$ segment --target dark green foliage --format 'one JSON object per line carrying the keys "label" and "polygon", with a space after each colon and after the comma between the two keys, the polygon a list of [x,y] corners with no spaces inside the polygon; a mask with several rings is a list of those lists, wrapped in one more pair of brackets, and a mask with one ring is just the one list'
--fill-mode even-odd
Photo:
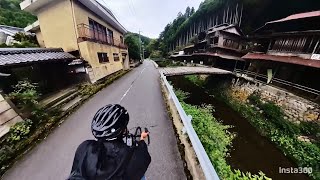
{"label": "dark green foliage", "polygon": [[45,120],[47,120],[49,117],[49,115],[46,110],[40,107],[36,106],[37,107],[33,107],[35,108],[33,109],[29,118],[33,120],[32,121],[35,123],[33,124],[38,124]]}
{"label": "dark green foliage", "polygon": [[203,87],[204,86],[206,82],[205,80],[200,78],[199,75],[185,75],[187,76],[183,76],[189,81],[196,85],[200,87]]}
{"label": "dark green foliage", "polygon": [[[299,130],[297,125],[294,124],[283,119],[282,113],[275,104],[269,103],[265,103],[264,108],[265,112],[261,114],[255,107],[252,107],[247,104],[244,104],[233,99],[228,95],[224,89],[223,93],[219,94],[219,98],[220,98],[230,105],[233,109],[240,113],[245,118],[254,126],[255,126],[260,133],[261,134],[267,137],[279,147],[284,153],[286,155],[292,158],[296,162],[299,167],[313,167],[313,172],[309,175],[315,179],[320,179],[320,168],[319,164],[320,160],[320,148],[318,145],[299,141],[297,137],[302,130],[300,129],[308,129],[312,131],[309,127],[304,126],[306,125],[301,125]],[[258,104],[262,103],[258,101]],[[279,117],[275,116],[279,115]]]}
{"label": "dark green foliage", "polygon": [[303,135],[307,135],[316,137],[319,142],[320,142],[320,127],[319,123],[315,122],[301,122],[300,125],[300,130]]}
{"label": "dark green foliage", "polygon": [[27,12],[21,10],[19,5],[22,0],[0,0],[0,23],[1,25],[5,25],[19,27],[23,28],[30,24],[31,24],[36,21],[37,18],[31,14]]}
{"label": "dark green foliage", "polygon": [[10,144],[11,143],[15,141],[19,141],[24,138],[26,138],[29,133],[33,123],[31,120],[27,119],[27,120],[16,123],[15,125],[10,128],[9,136],[7,140]]}
{"label": "dark green foliage", "polygon": [[180,62],[174,62],[171,60],[163,60],[161,61],[157,61],[157,63],[159,66],[160,67],[171,67],[184,66],[184,64]]}
{"label": "dark green foliage", "polygon": [[[139,38],[139,34],[135,33],[131,33],[129,32],[125,37],[125,42],[128,46],[129,50],[129,54],[130,58],[134,59],[135,60],[140,60],[140,47]],[[145,54],[144,54],[146,58],[150,56],[151,52],[152,52],[154,47],[149,45],[152,41],[153,40],[145,36],[141,35],[141,43],[142,41],[141,48],[145,47],[144,48],[145,50]]]}
{"label": "dark green foliage", "polygon": [[285,131],[289,134],[294,135],[299,134],[300,132],[298,125],[295,124],[284,119],[284,115],[285,115],[282,109],[278,106],[272,102],[267,102],[263,103],[261,102],[261,98],[259,92],[255,92],[248,97],[249,102],[257,107],[261,108],[263,112],[263,114],[267,121],[269,121],[275,124],[280,130]]}
{"label": "dark green foliage", "polygon": [[255,92],[253,93],[250,95],[249,95],[248,99],[250,102],[252,104],[257,106],[260,105],[261,101],[260,100],[261,98],[259,93]]}
{"label": "dark green foliage", "polygon": [[14,91],[11,93],[9,95],[10,98],[19,108],[26,109],[34,108],[38,102],[39,94],[36,89],[37,87],[37,85],[26,80],[22,81],[19,81],[17,85],[14,86]]}
{"label": "dark green foliage", "polygon": [[106,78],[108,80],[104,81],[100,82],[101,83],[92,84],[86,83],[88,84],[81,84],[79,87],[79,91],[80,95],[85,96],[91,96],[93,95],[102,89],[116,80],[120,78],[125,75],[125,74],[129,72],[128,70],[125,70],[114,73]]}
{"label": "dark green foliage", "polygon": [[129,55],[130,59],[139,60],[140,60],[140,51],[139,38],[133,34],[130,33],[125,36],[125,43],[128,47]]}
{"label": "dark green foliage", "polygon": [[244,180],[242,179],[253,180],[257,179],[266,180],[270,180],[260,171],[258,175],[254,175],[248,172],[242,172],[238,170],[232,170],[230,166],[227,163],[226,158],[228,155],[228,151],[231,146],[232,140],[234,138],[235,134],[230,133],[228,130],[231,126],[222,125],[218,120],[214,118],[212,114],[213,108],[209,106],[198,107],[187,104],[183,100],[187,98],[189,94],[177,89],[175,92],[183,108],[187,114],[192,116],[192,124],[213,165],[218,174],[221,179],[236,180]]}
{"label": "dark green foliage", "polygon": [[263,111],[263,113],[267,120],[270,121],[276,125],[280,130],[285,131],[290,135],[294,135],[299,133],[300,132],[298,127],[297,125],[292,123],[287,120],[284,119],[284,113],[280,107],[271,102],[266,102],[268,103],[262,104],[260,106]]}

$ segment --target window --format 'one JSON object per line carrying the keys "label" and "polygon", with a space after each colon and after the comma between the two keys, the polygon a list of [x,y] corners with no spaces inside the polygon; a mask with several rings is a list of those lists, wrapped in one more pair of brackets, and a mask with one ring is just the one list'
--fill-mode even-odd
{"label": "window", "polygon": [[120,36],[120,42],[124,44],[123,36]]}
{"label": "window", "polygon": [[114,62],[115,61],[119,61],[120,60],[119,55],[118,53],[113,53]]}
{"label": "window", "polygon": [[106,38],[107,36],[106,27],[89,18],[89,24],[90,34],[90,38],[95,39],[93,40],[98,40],[103,42],[107,42],[107,38]]}
{"label": "window", "polygon": [[215,36],[217,37],[214,37],[213,42],[213,44],[217,45],[219,40],[219,37]]}
{"label": "window", "polygon": [[108,63],[109,61],[108,54],[106,53],[98,53],[98,58],[100,63]]}
{"label": "window", "polygon": [[108,35],[107,33],[108,37],[108,43],[112,44],[113,45],[114,44],[113,37],[113,31],[109,29],[107,31]]}

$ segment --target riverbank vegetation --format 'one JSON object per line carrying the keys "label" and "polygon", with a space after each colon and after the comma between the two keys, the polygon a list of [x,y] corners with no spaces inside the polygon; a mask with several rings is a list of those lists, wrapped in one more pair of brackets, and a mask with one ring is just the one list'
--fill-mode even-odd
{"label": "riverbank vegetation", "polygon": [[156,63],[157,63],[159,67],[171,67],[184,66],[184,65],[183,63],[178,61],[177,62],[173,62],[172,60],[163,59],[165,60],[156,61]]}
{"label": "riverbank vegetation", "polygon": [[[320,125],[314,122],[302,122],[298,124],[293,123],[285,118],[283,110],[273,102],[266,101],[261,99],[259,91],[249,95],[244,92],[235,89],[227,81],[222,82],[214,80],[215,84],[213,86],[212,81],[207,81],[196,75],[183,76],[189,81],[189,83],[205,88],[207,93],[223,101],[231,108],[237,112],[246,119],[254,126],[261,135],[266,137],[278,147],[283,153],[283,154],[291,159],[296,163],[298,167],[311,167],[313,171],[309,176],[314,179],[320,179],[320,169],[319,165],[320,159],[320,148],[319,141]],[[183,100],[187,98],[185,94],[181,93],[178,89],[177,94],[187,114],[192,115],[194,128],[201,133],[199,137],[209,155],[213,148],[214,149],[220,147],[220,155],[226,152],[224,150],[232,147],[229,141],[231,133],[224,133],[216,130],[228,131],[228,128],[218,126],[215,119],[210,112],[212,107],[207,108],[206,106],[201,107],[193,106],[186,104]],[[225,161],[218,157],[213,158],[218,162],[212,162],[218,170],[216,171],[231,172],[219,166],[225,167]],[[300,136],[312,136],[315,141],[301,141]],[[207,135],[202,135],[208,133],[204,130],[209,128],[214,127],[216,131],[212,131]],[[219,140],[211,138],[211,135],[217,133]],[[220,145],[210,146],[211,143]],[[226,175],[218,173],[223,177]],[[205,113],[205,117],[201,115]],[[224,159],[227,155],[223,155]],[[196,118],[201,117],[200,120]]]}
{"label": "riverbank vegetation", "polygon": [[[281,149],[286,156],[288,156],[296,162],[299,167],[312,167],[313,171],[312,174],[308,174],[315,179],[320,179],[319,163],[320,161],[320,147],[316,144],[308,142],[303,142],[298,140],[298,136],[303,132],[320,133],[313,130],[309,125],[301,124],[300,126],[292,123],[284,119],[284,114],[280,107],[271,102],[262,103],[259,97],[255,97],[254,95],[249,98],[249,103],[244,103],[234,98],[225,89],[219,92],[222,92],[220,97],[227,103],[235,110],[240,113],[245,118],[260,132],[260,134],[267,137]],[[257,106],[251,106],[255,104]],[[259,107],[262,110],[258,110]]]}
{"label": "riverbank vegetation", "polygon": [[187,114],[192,116],[192,123],[194,128],[198,135],[200,140],[206,151],[218,174],[221,179],[236,180],[241,180],[246,179],[250,180],[257,179],[266,180],[271,179],[261,172],[259,172],[258,175],[252,174],[249,172],[242,172],[239,170],[233,170],[227,163],[226,159],[228,156],[228,152],[232,145],[232,140],[234,137],[236,135],[231,133],[227,130],[231,127],[222,124],[212,115],[213,107],[206,105],[200,107],[191,105],[184,102],[184,100],[188,97],[188,93],[186,93],[180,90],[175,90],[177,96],[183,108]]}
{"label": "riverbank vegetation", "polygon": [[[206,86],[210,93],[211,94],[228,104],[233,109],[239,113],[253,125],[258,131],[262,135],[266,137],[276,145],[282,152],[296,163],[300,167],[310,167],[314,170],[308,175],[314,179],[320,179],[320,168],[319,164],[320,160],[320,150],[319,141],[320,125],[314,122],[301,122],[300,124],[296,124],[286,119],[283,110],[273,102],[262,100],[258,91],[250,95],[240,90],[236,90],[229,84],[224,84],[216,85],[215,88],[210,89],[210,87]],[[314,136],[314,141],[302,141],[298,139],[302,136]],[[201,81],[200,79],[193,78],[194,81]]]}

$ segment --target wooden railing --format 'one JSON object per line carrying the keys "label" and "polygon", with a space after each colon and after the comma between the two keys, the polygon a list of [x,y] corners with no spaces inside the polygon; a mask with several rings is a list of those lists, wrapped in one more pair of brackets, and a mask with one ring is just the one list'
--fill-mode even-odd
{"label": "wooden railing", "polygon": [[79,39],[82,41],[91,41],[95,42],[109,45],[116,46],[123,49],[127,49],[127,45],[126,45],[119,39],[113,37],[109,35],[107,35],[107,32],[106,32],[95,30],[89,27],[89,25],[83,24],[78,24],[77,27],[79,35]]}
{"label": "wooden railing", "polygon": [[[270,81],[270,85],[273,85],[274,83],[278,83],[278,84],[293,88],[293,89],[297,89],[305,93],[309,93],[315,95],[316,99],[320,98],[320,90],[315,89],[308,87],[295,83],[281,79],[273,77],[271,83]],[[267,84],[266,81],[267,83],[268,76],[247,70],[235,69],[234,72],[235,73],[241,74],[241,77],[243,73],[244,74],[251,77],[254,77],[254,81],[261,82],[259,83]],[[257,78],[262,79],[265,81],[258,80],[259,79]]]}

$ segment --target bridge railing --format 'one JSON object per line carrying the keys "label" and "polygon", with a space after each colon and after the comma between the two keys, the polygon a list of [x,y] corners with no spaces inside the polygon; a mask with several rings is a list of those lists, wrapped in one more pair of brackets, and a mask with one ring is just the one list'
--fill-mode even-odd
{"label": "bridge railing", "polygon": [[199,161],[201,167],[207,180],[219,180],[219,178],[207,154],[199,138],[192,125],[192,117],[187,115],[174,92],[173,88],[169,83],[163,73],[161,73],[161,78],[165,86],[169,93],[169,97],[173,102],[178,111],[180,117],[183,123],[184,127],[184,129],[188,135],[189,138],[191,142],[193,148]]}

